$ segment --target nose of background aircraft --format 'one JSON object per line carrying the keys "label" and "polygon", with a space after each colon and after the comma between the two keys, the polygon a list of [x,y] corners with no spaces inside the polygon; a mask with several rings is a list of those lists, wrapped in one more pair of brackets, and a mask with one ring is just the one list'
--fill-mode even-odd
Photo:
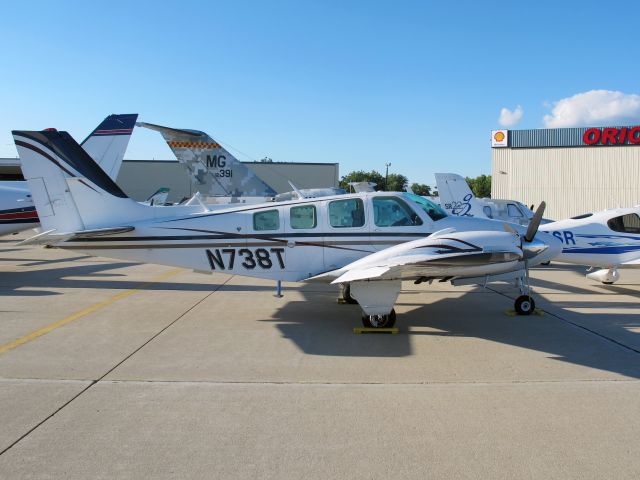
{"label": "nose of background aircraft", "polygon": [[548,247],[531,257],[529,262],[532,266],[550,261],[562,252],[562,242],[554,236],[548,233],[538,231],[530,245],[534,248],[537,246],[543,247],[545,245]]}

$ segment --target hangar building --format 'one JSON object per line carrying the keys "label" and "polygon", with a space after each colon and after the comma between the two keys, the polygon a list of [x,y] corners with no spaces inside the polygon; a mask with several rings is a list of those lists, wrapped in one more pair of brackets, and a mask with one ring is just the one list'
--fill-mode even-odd
{"label": "hangar building", "polygon": [[628,207],[640,204],[640,126],[569,128],[521,130],[496,130],[492,132],[492,197],[518,200],[529,206],[538,204],[544,200],[547,204],[545,217],[557,220],[590,212],[619,207]]}
{"label": "hangar building", "polygon": [[[184,168],[175,160],[124,160],[119,174],[116,181],[126,193],[133,198],[140,201],[144,200],[160,187],[171,188],[168,200],[174,202],[193,195],[197,189],[191,182]],[[288,183],[289,180],[298,188],[310,188],[337,187],[339,182],[339,163],[285,162],[242,162],[279,193],[293,190]],[[0,180],[19,180],[23,178],[21,173],[19,160],[15,158],[0,159]]]}

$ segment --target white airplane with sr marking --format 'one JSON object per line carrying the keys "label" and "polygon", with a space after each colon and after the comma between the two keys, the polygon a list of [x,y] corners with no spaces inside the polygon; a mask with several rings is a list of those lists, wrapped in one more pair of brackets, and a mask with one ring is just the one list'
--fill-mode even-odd
{"label": "white airplane with sr marking", "polygon": [[[83,148],[114,181],[116,179],[138,115],[134,114],[121,114],[119,115],[109,115],[97,126],[81,144]],[[39,219],[26,181],[2,181],[0,185],[0,236],[7,235],[39,226]]]}
{"label": "white airplane with sr marking", "polygon": [[[630,208],[619,208],[581,215],[568,219],[552,222],[543,222],[539,230],[551,233],[563,243],[563,250],[553,261],[600,268],[587,274],[588,278],[610,285],[620,279],[619,269],[640,268],[640,206]],[[461,176],[454,174],[436,174],[442,204],[453,214],[483,217],[488,213],[473,195],[465,180]],[[513,210],[515,218],[520,216]],[[511,208],[507,214],[511,217]]]}
{"label": "white airplane with sr marking", "polygon": [[413,280],[416,284],[438,280],[461,284],[514,280],[522,293],[514,303],[519,314],[530,314],[535,307],[526,280],[528,267],[553,258],[560,250],[560,241],[552,235],[536,231],[545,206],[540,208],[528,228],[482,219],[451,217],[434,204],[416,195],[396,192],[363,193],[253,205],[238,205],[212,211],[203,204],[156,207],[138,203],[127,197],[66,132],[13,131],[14,140],[45,231],[25,243],[43,242],[61,248],[120,259],[190,268],[199,271],[220,272],[285,281],[318,281],[349,286],[348,292],[362,307],[364,325],[376,327],[392,326],[395,321],[394,305],[403,280]]}

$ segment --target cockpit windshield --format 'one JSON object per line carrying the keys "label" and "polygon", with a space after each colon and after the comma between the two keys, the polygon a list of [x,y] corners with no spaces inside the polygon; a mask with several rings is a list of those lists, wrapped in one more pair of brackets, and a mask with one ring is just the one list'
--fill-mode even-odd
{"label": "cockpit windshield", "polygon": [[413,194],[414,193],[403,192],[403,196],[416,204],[426,212],[432,220],[436,221],[441,219],[447,217],[447,213],[439,206],[433,202],[423,197]]}

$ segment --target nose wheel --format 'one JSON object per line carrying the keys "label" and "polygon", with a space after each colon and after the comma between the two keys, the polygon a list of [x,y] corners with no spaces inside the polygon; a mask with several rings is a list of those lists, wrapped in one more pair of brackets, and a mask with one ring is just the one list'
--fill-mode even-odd
{"label": "nose wheel", "polygon": [[514,307],[515,310],[518,315],[531,315],[535,310],[535,303],[533,299],[530,295],[521,295],[515,300]]}
{"label": "nose wheel", "polygon": [[395,310],[392,309],[390,313],[386,315],[362,315],[362,322],[365,328],[390,328],[394,326],[396,319],[396,315]]}

